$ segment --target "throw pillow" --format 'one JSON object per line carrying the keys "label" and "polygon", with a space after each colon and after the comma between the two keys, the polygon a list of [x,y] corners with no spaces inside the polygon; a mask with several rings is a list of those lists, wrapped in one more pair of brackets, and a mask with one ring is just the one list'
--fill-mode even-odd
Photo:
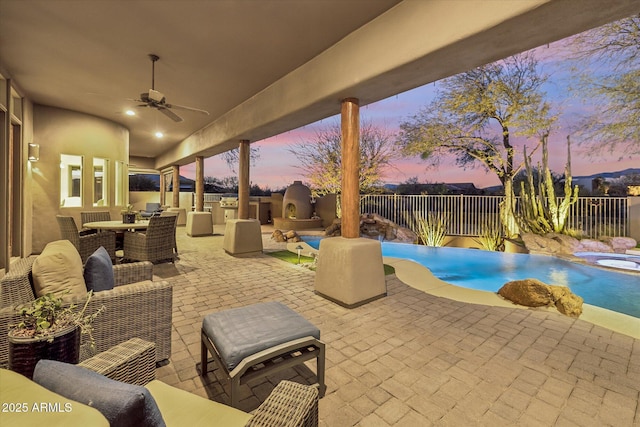
{"label": "throw pillow", "polygon": [[93,254],[88,257],[84,267],[84,279],[87,290],[96,292],[113,289],[115,281],[111,259],[106,249],[101,246]]}
{"label": "throw pillow", "polygon": [[76,295],[86,295],[87,291],[83,276],[83,266],[81,257],[74,245],[69,240],[61,240],[48,243],[42,252],[35,260],[32,268],[34,291],[37,298],[48,293],[56,293],[69,290],[71,296]]}
{"label": "throw pillow", "polygon": [[69,399],[94,407],[102,413],[108,420],[111,426],[127,427],[146,426],[150,427],[166,426],[154,399],[146,387],[128,384],[110,379],[93,371],[79,366],[51,360],[41,360],[37,363],[34,373],[33,380],[42,386]]}

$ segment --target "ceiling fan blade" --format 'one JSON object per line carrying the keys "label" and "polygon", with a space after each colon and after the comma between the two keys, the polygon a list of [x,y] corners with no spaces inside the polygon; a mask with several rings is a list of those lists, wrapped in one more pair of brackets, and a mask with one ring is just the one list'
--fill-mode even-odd
{"label": "ceiling fan blade", "polygon": [[165,115],[176,122],[182,122],[183,120],[182,118],[169,109],[164,106],[157,106],[156,108],[163,114]]}
{"label": "ceiling fan blade", "polygon": [[196,108],[190,107],[174,104],[164,104],[169,108],[173,108],[191,111],[193,112],[197,112],[202,114],[209,115],[208,111]]}

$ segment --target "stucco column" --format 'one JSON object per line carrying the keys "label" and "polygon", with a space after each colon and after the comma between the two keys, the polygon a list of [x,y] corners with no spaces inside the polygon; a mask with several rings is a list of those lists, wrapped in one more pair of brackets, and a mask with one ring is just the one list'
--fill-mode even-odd
{"label": "stucco column", "polygon": [[238,211],[238,219],[227,219],[225,226],[223,248],[226,252],[232,255],[246,255],[262,252],[263,248],[260,222],[256,219],[249,219],[249,176],[250,154],[250,142],[247,140],[242,140],[239,144]]}
{"label": "stucco column", "polygon": [[172,195],[173,195],[171,208],[172,207],[179,207],[180,180],[179,169],[180,169],[179,165],[175,165],[172,167],[173,173],[173,191]]}
{"label": "stucco column", "polygon": [[196,164],[195,190],[195,212],[202,212],[204,208],[204,156],[196,156],[195,162]]}
{"label": "stucco column", "polygon": [[239,144],[239,166],[238,189],[238,219],[249,219],[249,185],[250,147],[249,140],[242,140]]}
{"label": "stucco column", "polygon": [[[186,234],[191,237],[196,236],[203,236],[213,234],[213,218],[211,212],[204,212],[204,156],[196,156],[195,161],[196,168],[195,175],[195,211],[191,211],[190,205],[186,214]],[[179,209],[180,212],[185,209]]]}
{"label": "stucco column", "polygon": [[342,101],[341,114],[341,134],[342,138],[341,147],[342,164],[341,201],[342,220],[341,225],[342,237],[349,238],[358,238],[360,234],[359,229],[359,156],[359,138],[360,134],[359,123],[359,100],[355,98],[347,98]]}

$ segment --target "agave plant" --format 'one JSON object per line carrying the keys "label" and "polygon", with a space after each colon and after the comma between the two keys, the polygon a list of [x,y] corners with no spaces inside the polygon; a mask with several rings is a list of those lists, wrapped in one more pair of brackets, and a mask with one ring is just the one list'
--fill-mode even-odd
{"label": "agave plant", "polygon": [[425,245],[430,246],[438,247],[443,245],[448,225],[448,219],[443,215],[429,212],[426,217],[417,218],[416,223],[416,232],[418,236],[419,242]]}
{"label": "agave plant", "polygon": [[504,251],[504,239],[501,225],[499,223],[491,222],[486,222],[483,227],[480,236],[474,240],[480,244],[484,250],[493,251]]}

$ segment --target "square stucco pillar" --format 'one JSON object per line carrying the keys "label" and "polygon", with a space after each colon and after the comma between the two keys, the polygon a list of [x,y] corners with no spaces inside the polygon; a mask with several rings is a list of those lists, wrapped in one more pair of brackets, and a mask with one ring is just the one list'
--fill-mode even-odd
{"label": "square stucco pillar", "polygon": [[213,223],[212,214],[209,212],[188,212],[186,219],[186,234],[192,237],[209,235],[213,235]]}
{"label": "square stucco pillar", "polygon": [[253,219],[231,219],[226,222],[223,244],[223,249],[228,253],[232,255],[248,255],[262,252],[263,249],[262,240],[261,228],[259,220]]}
{"label": "square stucco pillar", "polygon": [[380,242],[371,239],[335,237],[321,240],[315,279],[315,293],[347,308],[354,308],[387,295],[381,247]]}
{"label": "square stucco pillar", "polygon": [[166,212],[174,212],[178,213],[177,226],[186,225],[186,221],[187,215],[186,208],[169,207]]}

